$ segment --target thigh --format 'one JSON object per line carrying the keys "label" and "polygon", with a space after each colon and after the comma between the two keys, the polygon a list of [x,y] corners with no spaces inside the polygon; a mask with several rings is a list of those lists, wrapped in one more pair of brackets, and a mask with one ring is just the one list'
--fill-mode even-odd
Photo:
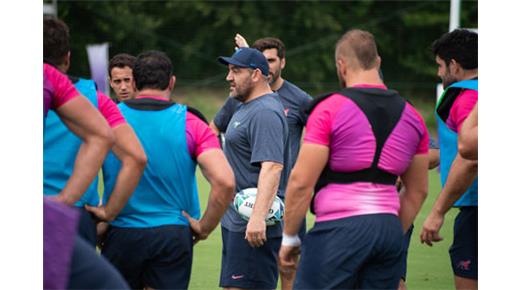
{"label": "thigh", "polygon": [[77,237],[75,244],[71,263],[68,286],[67,289],[130,289],[118,271],[104,258],[96,253],[96,251],[86,242],[81,238]]}
{"label": "thigh", "polygon": [[247,289],[275,289],[277,284],[278,276],[277,256],[281,242],[281,238],[269,238],[263,246],[258,248],[251,247],[244,238],[245,233],[236,232],[232,232],[222,227],[223,250],[222,253],[222,263],[220,281],[220,287],[233,287]]}
{"label": "thigh", "polygon": [[143,229],[125,228],[111,227],[107,235],[102,251],[102,255],[107,258],[122,275],[133,290],[134,289],[142,289],[144,286],[142,278],[144,272],[145,262],[149,259],[148,252],[148,242],[145,238],[145,234]]}
{"label": "thigh", "polygon": [[154,289],[187,289],[189,284],[192,264],[193,248],[192,236],[189,227],[177,225],[154,228],[149,234],[154,238],[151,249],[151,257],[144,270],[143,279],[145,285]]}
{"label": "thigh", "polygon": [[478,279],[478,207],[465,207],[460,209],[460,211],[456,218],[454,226],[454,236],[453,243],[449,250],[453,271],[456,276],[472,279]]}
{"label": "thigh", "polygon": [[403,243],[403,250],[402,259],[401,266],[402,264],[401,271],[401,279],[406,282],[407,265],[407,261],[408,251],[410,244],[413,231],[414,227],[413,223],[406,233],[405,232]]}

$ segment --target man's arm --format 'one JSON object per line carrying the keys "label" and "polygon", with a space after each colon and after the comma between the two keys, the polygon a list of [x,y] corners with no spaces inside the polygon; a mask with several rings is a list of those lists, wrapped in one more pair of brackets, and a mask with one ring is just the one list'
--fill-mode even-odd
{"label": "man's arm", "polygon": [[232,199],[235,188],[235,180],[233,172],[221,149],[212,149],[203,152],[196,158],[203,174],[210,184],[210,189],[209,198],[205,212],[200,220],[193,219],[189,214],[183,211],[183,215],[188,219],[195,238],[195,242],[206,239],[218,224],[226,211]]}
{"label": "man's arm", "polygon": [[285,203],[284,225],[282,245],[279,254],[279,258],[281,271],[290,272],[295,270],[299,253],[300,242],[297,236],[302,222],[310,205],[315,184],[328,161],[329,155],[329,149],[326,145],[310,144],[303,143],[298,158],[289,178],[286,194]]}
{"label": "man's arm", "polygon": [[215,124],[213,119],[209,124],[210,129],[214,132],[216,136],[219,136],[220,132],[220,131],[216,125]]}
{"label": "man's arm", "polygon": [[279,185],[281,173],[283,169],[283,165],[279,163],[266,161],[261,163],[261,168],[258,180],[258,185],[256,199],[251,216],[247,225],[245,236],[249,243],[253,247],[260,247],[267,240],[266,233],[266,224],[265,220],[268,214],[269,209],[274,201]]}
{"label": "man's arm", "polygon": [[86,205],[86,209],[95,214],[100,219],[104,221],[112,221],[124,207],[137,186],[146,166],[147,160],[146,154],[132,128],[128,124],[124,123],[113,129],[116,141],[112,151],[121,162],[121,166],[112,192],[106,205],[101,207],[93,207]]}
{"label": "man's arm", "polygon": [[461,156],[466,159],[474,160],[478,160],[478,104],[476,104],[471,112],[467,118],[462,125],[458,137],[458,150]]}
{"label": "man's arm", "polygon": [[444,217],[446,213],[471,185],[477,175],[478,169],[478,163],[475,161],[467,160],[461,157],[458,153],[451,166],[446,183],[435,203],[430,213],[423,224],[423,228],[420,236],[422,244],[423,242],[432,247],[432,242],[437,242],[443,239],[439,234],[441,228],[444,221]]}
{"label": "man's arm", "polygon": [[85,97],[79,96],[67,102],[56,109],[57,113],[68,128],[83,141],[77,154],[72,174],[64,188],[56,198],[61,201],[72,206],[82,196],[97,175],[106,155],[114,143],[114,137],[106,121],[102,116]]}
{"label": "man's arm", "polygon": [[429,154],[416,154],[408,168],[400,177],[404,186],[404,187],[400,194],[400,203],[401,205],[399,215],[400,220],[403,228],[403,232],[406,232],[412,224],[424,202],[427,196],[428,190],[428,174]]}

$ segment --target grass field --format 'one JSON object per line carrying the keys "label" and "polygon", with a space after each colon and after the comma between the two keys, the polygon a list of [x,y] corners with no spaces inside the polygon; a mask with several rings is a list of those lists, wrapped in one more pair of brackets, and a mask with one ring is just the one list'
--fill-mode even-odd
{"label": "grass field", "polygon": [[[452,233],[453,221],[456,214],[456,210],[451,210],[446,217],[446,221],[441,233],[445,240],[440,243],[436,244],[431,248],[420,243],[419,236],[422,223],[429,211],[440,189],[439,176],[436,171],[430,171],[430,178],[429,195],[415,223],[416,227],[414,231],[409,251],[408,260],[408,272],[407,277],[408,289],[432,290],[441,289],[454,289],[453,282],[453,278],[448,253],[448,249],[452,240]],[[192,273],[189,289],[195,290],[212,289],[218,289],[220,270],[222,244],[221,239],[220,227],[218,227],[210,236],[207,240],[200,242],[195,246]],[[207,202],[208,184],[198,173],[198,179],[200,199],[202,209],[205,209]],[[313,216],[308,215],[308,228],[312,227]]]}

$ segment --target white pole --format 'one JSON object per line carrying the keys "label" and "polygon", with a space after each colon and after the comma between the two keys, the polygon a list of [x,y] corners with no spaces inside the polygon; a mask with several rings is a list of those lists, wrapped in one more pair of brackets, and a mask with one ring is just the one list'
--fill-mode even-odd
{"label": "white pole", "polygon": [[450,0],[451,4],[450,12],[450,16],[449,31],[452,31],[460,27],[460,0]]}

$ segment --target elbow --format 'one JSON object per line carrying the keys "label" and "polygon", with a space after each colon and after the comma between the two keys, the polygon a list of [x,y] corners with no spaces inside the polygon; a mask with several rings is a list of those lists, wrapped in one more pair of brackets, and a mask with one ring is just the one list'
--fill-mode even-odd
{"label": "elbow", "polygon": [[475,160],[478,158],[477,155],[475,148],[473,148],[467,144],[463,142],[459,142],[458,147],[458,151],[462,158],[470,160]]}
{"label": "elbow", "polygon": [[144,151],[143,150],[139,150],[142,152],[140,152],[133,157],[135,163],[137,168],[143,173],[148,161],[147,158],[147,157]]}
{"label": "elbow", "polygon": [[115,137],[111,129],[107,126],[107,127],[103,129],[98,131],[98,134],[93,135],[89,137],[85,138],[85,142],[88,142],[88,140],[97,140],[106,150],[107,151],[111,149],[115,143]]}
{"label": "elbow", "polygon": [[223,174],[216,180],[212,186],[214,186],[217,190],[217,191],[226,193],[225,195],[226,203],[230,202],[233,199],[234,195],[235,187],[236,189],[235,178],[233,172],[230,170],[227,174]]}

